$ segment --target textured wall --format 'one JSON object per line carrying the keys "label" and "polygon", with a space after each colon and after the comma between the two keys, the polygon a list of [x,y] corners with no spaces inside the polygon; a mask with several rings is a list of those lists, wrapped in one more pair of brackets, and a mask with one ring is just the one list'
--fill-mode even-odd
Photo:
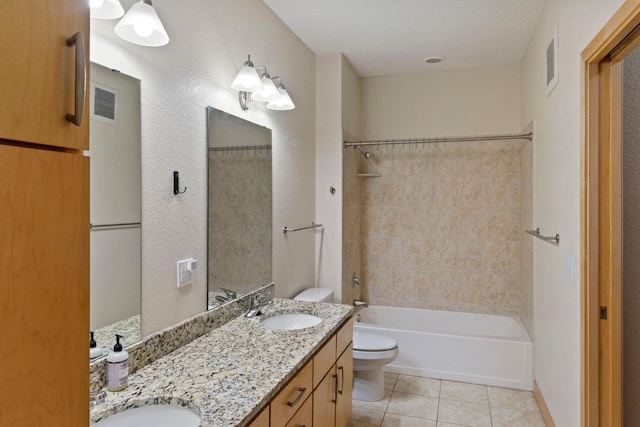
{"label": "textured wall", "polygon": [[640,313],[638,309],[640,305],[640,145],[640,75],[640,51],[636,49],[624,59],[623,84],[624,101],[623,112],[623,236],[623,366],[624,389],[623,393],[624,423],[628,426],[640,425],[640,406],[637,399],[640,394]]}
{"label": "textured wall", "polygon": [[[557,247],[535,239],[534,244],[534,376],[557,426],[576,427],[581,425],[581,292],[580,214],[581,176],[581,92],[584,87],[582,76],[580,54],[623,2],[622,0],[547,0],[545,8],[521,62],[521,94],[520,123],[523,128],[534,120],[536,134],[534,146],[534,225],[545,233],[561,235],[561,245]],[[545,54],[547,45],[556,27],[559,31],[559,83],[550,95],[546,96],[545,79],[546,67]],[[566,255],[574,259],[574,280],[566,277],[563,270]]]}
{"label": "textured wall", "polygon": [[379,173],[380,177],[361,177],[362,244],[363,280],[370,302],[376,304],[483,313],[517,315],[519,311],[520,287],[520,176],[519,141],[453,143],[425,146],[368,147],[374,156],[364,163],[362,172]]}
{"label": "textured wall", "polygon": [[[116,21],[92,21],[92,60],[107,67],[116,68],[141,80],[142,132],[142,334],[147,335],[206,309],[207,190],[206,118],[205,109],[208,105],[273,129],[273,274],[277,296],[290,297],[296,290],[314,284],[314,233],[300,233],[292,238],[283,237],[282,227],[312,220],[315,213],[314,183],[315,179],[315,55],[259,0],[188,0],[181,2],[157,1],[154,5],[172,39],[166,47],[146,48],[124,42],[112,34]],[[257,65],[266,65],[272,75],[281,75],[296,105],[296,110],[284,112],[270,111],[257,102],[250,111],[243,112],[238,104],[237,93],[228,86],[249,54]],[[176,260],[193,257],[201,261],[193,286],[176,289]],[[181,185],[189,187],[187,193],[176,197],[172,191],[172,173],[175,169],[180,171]],[[134,1],[125,0],[122,5],[126,8]]]}

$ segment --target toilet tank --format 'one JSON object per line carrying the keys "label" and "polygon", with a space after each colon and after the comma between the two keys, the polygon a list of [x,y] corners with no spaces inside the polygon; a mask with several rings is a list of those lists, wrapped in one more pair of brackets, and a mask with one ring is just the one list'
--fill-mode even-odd
{"label": "toilet tank", "polygon": [[334,293],[331,289],[325,288],[311,288],[305,290],[297,295],[294,299],[295,300],[311,302],[319,302],[334,303]]}

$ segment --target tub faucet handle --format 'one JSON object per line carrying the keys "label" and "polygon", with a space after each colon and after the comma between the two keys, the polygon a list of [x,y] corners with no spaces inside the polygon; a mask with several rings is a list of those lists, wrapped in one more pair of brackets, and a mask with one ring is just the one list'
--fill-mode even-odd
{"label": "tub faucet handle", "polygon": [[352,287],[355,287],[357,284],[359,287],[360,283],[360,280],[356,273],[357,272],[354,272],[352,278]]}

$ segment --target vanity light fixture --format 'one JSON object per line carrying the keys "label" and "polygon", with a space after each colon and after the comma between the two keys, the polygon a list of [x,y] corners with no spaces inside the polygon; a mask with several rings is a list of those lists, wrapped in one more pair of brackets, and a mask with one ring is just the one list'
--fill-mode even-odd
{"label": "vanity light fixture", "polygon": [[[246,111],[250,109],[252,101],[263,102],[268,102],[267,108],[274,110],[289,110],[295,108],[295,106],[284,86],[280,77],[275,77],[271,78],[267,71],[266,67],[260,66],[256,69],[251,61],[250,55],[248,55],[248,59],[236,76],[231,85],[232,88],[239,91],[239,102],[242,109]],[[277,85],[273,82],[277,79],[281,82]],[[261,73],[257,72],[261,69],[265,70]]]}
{"label": "vanity light fixture", "polygon": [[104,19],[118,19],[124,15],[124,10],[119,0],[90,0],[90,12],[91,18]]}
{"label": "vanity light fixture", "polygon": [[169,37],[152,4],[151,0],[141,0],[132,6],[114,28],[115,33],[124,40],[139,45],[151,47],[166,45],[169,41]]}

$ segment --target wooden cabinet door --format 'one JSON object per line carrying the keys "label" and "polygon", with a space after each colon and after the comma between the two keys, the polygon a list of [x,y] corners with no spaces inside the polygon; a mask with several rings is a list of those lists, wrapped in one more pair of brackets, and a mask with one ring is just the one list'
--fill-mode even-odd
{"label": "wooden cabinet door", "polygon": [[67,46],[67,40],[79,31],[84,38],[84,61],[86,76],[84,87],[82,74],[77,78],[82,88],[77,92],[83,94],[86,90],[88,79],[89,43],[89,2],[85,0],[1,0],[0,5],[0,50],[1,54],[0,67],[0,139],[20,141],[74,149],[88,149],[88,101],[83,109],[84,117],[81,126],[74,125],[65,118],[66,114],[75,114],[76,58],[76,46]]}
{"label": "wooden cabinet door", "polygon": [[45,426],[85,427],[89,425],[88,393],[89,269],[89,159],[77,154],[4,145],[0,139],[0,291],[0,426],[24,427]]}
{"label": "wooden cabinet door", "polygon": [[249,425],[248,427],[270,427],[270,408],[271,407],[267,406],[257,415]]}
{"label": "wooden cabinet door", "polygon": [[336,427],[345,427],[351,415],[352,409],[353,372],[353,343],[351,343],[337,361],[336,365],[338,384],[338,393],[336,407]]}
{"label": "wooden cabinet door", "polygon": [[336,366],[334,365],[329,371],[314,391],[313,396],[313,425],[320,427],[335,427],[335,413],[337,389],[337,384]]}

